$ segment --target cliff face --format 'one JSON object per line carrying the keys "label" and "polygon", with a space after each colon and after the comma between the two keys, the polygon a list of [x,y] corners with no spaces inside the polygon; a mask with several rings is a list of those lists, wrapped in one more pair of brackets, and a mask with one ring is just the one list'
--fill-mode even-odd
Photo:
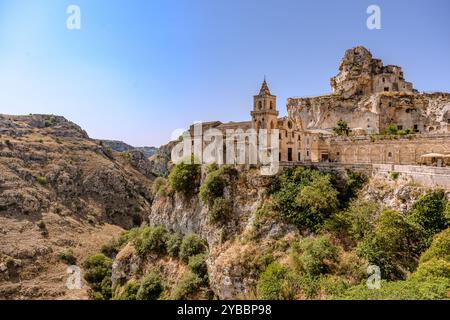
{"label": "cliff face", "polygon": [[392,124],[401,128],[410,128],[423,133],[448,132],[450,120],[450,93],[436,93],[432,94],[420,93],[414,90],[411,83],[405,81],[402,68],[392,65],[384,66],[381,60],[373,58],[370,52],[365,47],[357,47],[347,50],[339,66],[339,73],[330,80],[332,92],[333,94],[309,98],[288,98],[287,103],[288,115],[297,121],[301,128],[312,130],[318,129],[331,131],[339,120],[344,120],[354,131],[364,134],[379,133],[388,126]]}
{"label": "cliff face", "polygon": [[120,233],[122,229],[139,225],[151,211],[151,190],[152,176],[145,169],[145,161],[113,152],[91,140],[81,128],[62,117],[41,115],[19,116],[0,115],[0,298],[61,297],[72,296],[87,297],[86,290],[74,294],[65,287],[65,267],[58,257],[67,250],[72,249],[78,261],[97,250],[110,238]]}

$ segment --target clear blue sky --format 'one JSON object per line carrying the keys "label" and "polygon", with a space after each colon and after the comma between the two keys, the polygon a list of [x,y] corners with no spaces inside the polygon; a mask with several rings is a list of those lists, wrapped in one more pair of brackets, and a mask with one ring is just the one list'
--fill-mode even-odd
{"label": "clear blue sky", "polygon": [[[191,122],[212,120],[237,121],[249,119],[252,97],[258,90],[265,74],[272,92],[277,95],[280,114],[285,114],[286,97],[319,95],[329,93],[329,78],[336,74],[339,62],[346,49],[358,45],[364,45],[387,64],[397,64],[403,66],[406,79],[413,82],[418,91],[450,91],[450,1],[374,0],[370,1],[230,0],[121,0],[0,0],[0,113],[16,114],[45,113],[62,115],[79,124],[94,138],[119,139],[134,145],[159,145],[169,140],[172,130],[187,127]],[[380,5],[382,12],[382,30],[368,30],[366,26],[367,8],[371,4]],[[71,3],[81,7],[81,30],[67,30],[66,25],[66,9]]]}

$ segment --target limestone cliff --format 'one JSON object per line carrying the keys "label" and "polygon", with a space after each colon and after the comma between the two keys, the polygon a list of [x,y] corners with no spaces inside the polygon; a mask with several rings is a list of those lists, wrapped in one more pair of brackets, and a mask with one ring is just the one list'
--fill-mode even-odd
{"label": "limestone cliff", "polygon": [[450,93],[420,93],[412,87],[411,83],[405,81],[402,68],[392,65],[384,66],[381,60],[373,58],[371,53],[365,47],[356,47],[346,51],[339,67],[339,73],[330,80],[332,92],[333,94],[308,98],[288,98],[287,103],[288,115],[299,123],[299,127],[309,130],[326,130],[330,132],[339,120],[344,120],[358,134],[368,134],[379,133],[388,126],[392,124],[399,128],[409,128],[421,133],[448,133],[450,120]]}
{"label": "limestone cliff", "polygon": [[153,177],[146,166],[145,158],[116,153],[90,139],[80,127],[62,117],[45,115],[16,116],[0,115],[0,298],[87,297],[86,289],[78,292],[68,290],[65,286],[66,268],[59,258],[60,254],[71,249],[79,262],[94,252],[112,237],[118,235],[123,229],[139,225],[151,212],[151,185]]}

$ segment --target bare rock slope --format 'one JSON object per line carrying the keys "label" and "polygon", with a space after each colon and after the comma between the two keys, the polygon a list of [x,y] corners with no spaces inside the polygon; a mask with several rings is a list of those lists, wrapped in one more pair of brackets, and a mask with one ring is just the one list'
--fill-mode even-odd
{"label": "bare rock slope", "polygon": [[93,140],[78,126],[62,117],[46,115],[12,116],[0,114],[0,298],[87,298],[87,286],[77,291],[68,290],[65,285],[67,265],[60,258],[61,254],[70,252],[80,264],[86,256],[98,251],[101,246],[124,229],[139,225],[151,211],[152,196],[150,191],[153,175],[149,170],[148,160],[140,154],[116,153]]}

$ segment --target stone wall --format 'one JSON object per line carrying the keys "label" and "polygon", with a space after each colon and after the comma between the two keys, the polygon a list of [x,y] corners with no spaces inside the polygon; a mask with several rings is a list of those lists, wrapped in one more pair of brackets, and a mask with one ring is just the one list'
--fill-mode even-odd
{"label": "stone wall", "polygon": [[386,165],[374,164],[372,167],[372,176],[377,178],[392,179],[391,175],[394,171],[400,175],[397,179],[405,179],[413,183],[433,188],[440,187],[450,191],[450,167],[434,167],[424,166],[402,165]]}
{"label": "stone wall", "polygon": [[322,148],[319,150],[329,149],[329,157],[331,161],[346,164],[364,163],[377,164],[393,164],[414,165],[420,163],[421,156],[428,153],[433,153],[450,154],[450,134],[434,135],[427,135],[416,135],[400,138],[396,136],[391,137],[387,136],[383,138],[378,136],[342,137],[326,138],[321,141]]}

